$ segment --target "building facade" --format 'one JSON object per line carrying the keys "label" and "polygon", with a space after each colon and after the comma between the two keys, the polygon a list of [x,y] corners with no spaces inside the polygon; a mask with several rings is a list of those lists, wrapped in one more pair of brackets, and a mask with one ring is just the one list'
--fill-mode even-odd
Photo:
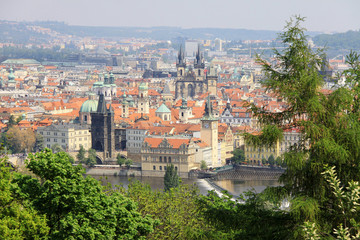
{"label": "building facade", "polygon": [[81,145],[87,150],[91,148],[91,134],[88,126],[84,125],[74,124],[54,124],[44,127],[38,127],[37,132],[43,136],[44,142],[44,147],[49,148],[57,144],[61,146],[65,151],[78,151]]}

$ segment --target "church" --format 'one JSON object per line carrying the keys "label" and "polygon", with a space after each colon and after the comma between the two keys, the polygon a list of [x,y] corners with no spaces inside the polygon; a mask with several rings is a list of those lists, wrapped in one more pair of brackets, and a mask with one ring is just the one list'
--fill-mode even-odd
{"label": "church", "polygon": [[177,71],[177,78],[175,82],[175,99],[179,99],[183,98],[188,99],[194,99],[195,97],[203,94],[209,92],[211,96],[216,96],[217,86],[217,73],[211,68],[206,75],[204,59],[202,54],[200,51],[200,46],[198,46],[198,50],[196,54],[195,60],[193,65],[187,66],[185,58],[185,54],[181,46],[176,63]]}

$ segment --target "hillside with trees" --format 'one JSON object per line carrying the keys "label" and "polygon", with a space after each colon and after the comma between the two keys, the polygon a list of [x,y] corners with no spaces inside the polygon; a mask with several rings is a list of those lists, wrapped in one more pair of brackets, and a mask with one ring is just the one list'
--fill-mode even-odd
{"label": "hillside with trees", "polygon": [[358,50],[360,49],[360,31],[349,31],[344,33],[328,34],[322,34],[318,35],[313,38],[314,43],[318,46],[325,46],[329,48],[339,49]]}

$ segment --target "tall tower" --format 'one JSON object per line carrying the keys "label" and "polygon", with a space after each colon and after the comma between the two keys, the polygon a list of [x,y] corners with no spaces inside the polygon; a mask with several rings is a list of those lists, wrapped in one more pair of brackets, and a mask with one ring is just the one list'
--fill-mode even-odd
{"label": "tall tower", "polygon": [[196,76],[196,80],[199,81],[203,80],[205,75],[204,74],[205,65],[204,62],[203,57],[200,51],[200,46],[198,43],[198,48],[195,59],[194,66],[194,71]]}
{"label": "tall tower", "polygon": [[211,65],[209,73],[206,78],[207,84],[207,91],[211,94],[209,95],[216,96],[217,94],[217,81],[218,77],[215,68],[212,66]]}
{"label": "tall tower", "polygon": [[179,119],[180,121],[185,123],[188,122],[189,116],[191,115],[190,110],[189,108],[188,110],[187,104],[187,100],[184,98],[182,98],[182,104],[179,110]]}
{"label": "tall tower", "polygon": [[182,46],[180,46],[180,50],[178,54],[177,63],[176,61],[177,72],[177,76],[178,78],[181,77],[185,76],[185,72],[186,64],[184,54],[184,49],[183,51]]}
{"label": "tall tower", "polygon": [[139,87],[138,90],[138,113],[149,114],[149,101],[148,92],[148,88],[146,84],[147,83],[142,82]]}
{"label": "tall tower", "polygon": [[105,99],[102,93],[99,98],[97,110],[96,112],[91,112],[91,129],[92,145],[92,149],[103,152],[103,161],[107,160],[107,159],[115,157],[115,145],[114,122],[114,113],[111,104],[107,110]]}
{"label": "tall tower", "polygon": [[202,119],[201,120],[201,130],[200,132],[202,140],[204,140],[207,144],[211,146],[212,150],[211,157],[211,161],[210,165],[213,167],[216,167],[221,165],[221,160],[218,159],[218,119],[212,116],[212,108],[210,100],[210,96],[209,95],[205,108],[205,113]]}

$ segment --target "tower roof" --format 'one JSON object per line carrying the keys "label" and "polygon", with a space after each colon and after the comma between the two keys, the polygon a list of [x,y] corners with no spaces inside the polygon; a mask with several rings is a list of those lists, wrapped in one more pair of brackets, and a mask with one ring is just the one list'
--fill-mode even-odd
{"label": "tower roof", "polygon": [[158,113],[171,113],[170,109],[163,103],[155,112]]}
{"label": "tower roof", "polygon": [[13,70],[14,69],[10,68],[10,72],[8,76],[8,82],[15,82],[15,76],[13,72]]}
{"label": "tower roof", "polygon": [[166,83],[162,93],[165,94],[171,94],[171,92],[168,84]]}
{"label": "tower roof", "polygon": [[100,113],[106,113],[106,105],[105,101],[104,96],[105,95],[101,94],[100,95],[97,108],[97,112]]}
{"label": "tower roof", "polygon": [[142,82],[139,86],[139,90],[145,91],[143,90],[148,90],[148,88],[145,82]]}

